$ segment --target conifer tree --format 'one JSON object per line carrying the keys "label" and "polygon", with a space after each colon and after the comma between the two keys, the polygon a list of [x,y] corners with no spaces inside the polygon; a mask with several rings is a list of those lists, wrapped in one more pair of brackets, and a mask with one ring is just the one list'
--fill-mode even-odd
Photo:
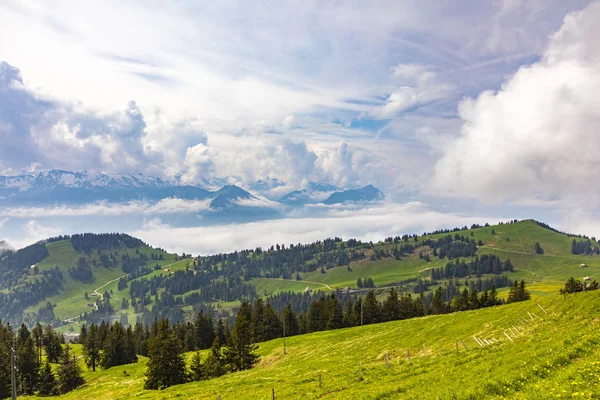
{"label": "conifer tree", "polygon": [[298,335],[300,331],[298,321],[296,316],[292,309],[289,303],[284,310],[282,320],[283,318],[283,323],[285,327],[285,336],[291,336]]}
{"label": "conifer tree", "polygon": [[380,322],[381,314],[380,305],[375,296],[374,291],[370,290],[367,294],[364,299],[364,324],[370,324]]}
{"label": "conifer tree", "polygon": [[390,292],[383,304],[383,308],[384,320],[391,321],[400,319],[400,306],[398,298],[398,292],[393,288],[391,288]]}
{"label": "conifer tree", "polygon": [[194,355],[192,359],[190,367],[191,371],[191,372],[190,376],[193,381],[199,381],[205,379],[204,365],[202,364],[201,355],[199,351],[197,351]]}
{"label": "conifer tree", "polygon": [[355,326],[356,324],[355,313],[354,315],[353,305],[351,300],[348,300],[345,306],[343,316],[344,326],[349,327]]}
{"label": "conifer tree", "polygon": [[21,383],[22,392],[29,395],[33,394],[39,378],[39,366],[37,354],[32,337],[27,335],[25,341],[17,350],[17,364],[19,379]]}
{"label": "conifer tree", "polygon": [[92,368],[92,371],[96,371],[96,367],[99,363],[100,359],[100,346],[97,326],[95,324],[91,324],[86,339],[83,343],[83,350],[85,362],[88,368]]}
{"label": "conifer tree", "polygon": [[211,350],[206,359],[203,365],[203,372],[207,378],[212,378],[222,376],[225,372],[225,362],[223,358],[222,353],[221,343],[219,337],[217,336],[214,341]]}
{"label": "conifer tree", "polygon": [[168,320],[164,319],[157,323],[155,328],[156,334],[149,339],[148,348],[149,360],[146,375],[145,389],[163,389],[178,384],[185,383],[188,379],[184,355],[181,346],[178,341],[169,325]]}
{"label": "conifer tree", "polygon": [[59,337],[49,324],[44,328],[44,332],[42,340],[46,356],[49,362],[54,363],[59,362],[60,358],[62,354],[63,350],[61,346],[61,341]]}
{"label": "conifer tree", "polygon": [[48,361],[47,360],[40,372],[40,377],[38,386],[39,388],[39,394],[47,396],[57,394],[57,383],[56,378]]}
{"label": "conifer tree", "polygon": [[11,396],[11,361],[10,350],[7,342],[1,337],[3,333],[4,328],[0,321],[0,399],[7,398]]}
{"label": "conifer tree", "polygon": [[196,344],[199,349],[207,349],[211,346],[214,339],[214,328],[212,322],[212,318],[209,313],[205,313],[202,309],[198,315],[195,322]]}
{"label": "conifer tree", "polygon": [[334,294],[332,294],[328,297],[327,304],[327,318],[325,330],[329,330],[338,329],[343,327],[343,315],[341,305]]}
{"label": "conifer tree", "polygon": [[243,302],[237,314],[234,329],[231,335],[230,341],[225,349],[225,359],[231,371],[239,371],[251,368],[258,360],[259,356],[253,352],[258,348],[253,341],[253,337],[251,321],[251,308],[247,302]]}
{"label": "conifer tree", "polygon": [[443,290],[441,286],[435,290],[432,300],[431,307],[431,314],[442,314],[447,312],[447,306],[445,302],[443,300]]}
{"label": "conifer tree", "polygon": [[70,345],[66,345],[66,346],[61,357],[61,364],[58,371],[58,387],[61,394],[64,394],[71,391],[84,384],[85,381],[81,374],[81,370],[78,364],[75,356],[71,356],[71,350]]}

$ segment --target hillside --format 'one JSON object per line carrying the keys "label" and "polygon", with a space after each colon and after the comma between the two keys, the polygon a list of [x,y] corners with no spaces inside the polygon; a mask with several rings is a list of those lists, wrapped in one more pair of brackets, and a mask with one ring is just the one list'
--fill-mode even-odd
{"label": "hillside", "polygon": [[[94,311],[96,302],[106,290],[109,294],[112,309],[92,318],[125,318],[132,324],[139,318],[148,321],[167,315],[178,320],[191,317],[200,308],[211,309],[222,318],[228,317],[241,300],[265,297],[280,313],[285,300],[272,297],[280,293],[297,293],[296,300],[318,298],[320,294],[335,291],[339,295],[359,295],[365,291],[357,286],[358,279],[371,278],[378,293],[384,293],[389,286],[413,293],[425,292],[427,301],[438,286],[446,289],[446,301],[458,293],[447,286],[460,290],[466,281],[480,289],[493,280],[501,293],[504,289],[498,280],[526,279],[531,291],[539,296],[556,293],[568,277],[596,276],[600,268],[600,255],[573,255],[571,249],[573,238],[582,244],[588,240],[559,233],[530,220],[466,229],[457,229],[419,236],[390,237],[379,243],[363,243],[353,240],[330,239],[305,245],[275,246],[269,249],[246,250],[228,254],[183,259],[140,243],[130,248],[101,249],[91,248],[87,253],[75,250],[70,239],[54,240],[42,245],[48,253],[37,263],[38,275],[34,276],[26,263],[18,282],[0,289],[0,297],[16,290],[29,290],[33,282],[57,269],[62,273],[61,285],[38,300],[30,299],[23,316],[16,308],[4,315],[15,322],[36,320],[36,316],[48,301],[52,304],[55,319],[72,321],[61,329],[77,329],[82,314]],[[491,255],[497,256],[501,263],[511,260],[513,272],[478,269],[476,273],[454,271],[451,276],[433,279],[432,275],[449,264],[470,263]],[[89,266],[90,277],[82,280],[70,275],[69,269],[76,267],[82,257]],[[122,267],[123,256],[135,259],[148,257],[135,265],[136,271],[125,272]],[[293,306],[296,312],[305,312],[308,301],[304,300],[302,305]],[[539,242],[545,254],[536,254],[535,242]],[[105,266],[100,260],[110,256],[114,261]],[[598,243],[590,239],[590,248],[597,249]],[[464,256],[456,256],[453,249],[459,249]],[[445,245],[448,235],[456,239]],[[306,288],[312,289],[313,293],[305,293]]]}
{"label": "hillside", "polygon": [[[87,385],[59,399],[126,399],[134,397],[144,399],[187,397],[191,399],[245,399],[270,398],[273,388],[277,399],[389,399],[430,399],[518,398],[541,399],[565,397],[582,398],[596,398],[600,392],[599,327],[600,296],[598,291],[564,297],[556,295],[524,302],[478,310],[296,336],[287,339],[287,355],[283,354],[282,339],[259,344],[260,364],[252,370],[226,375],[220,378],[172,387],[163,391],[146,391],[142,389],[146,358],[139,363],[97,372],[84,372]],[[494,342],[482,348],[472,337]],[[385,353],[389,355],[389,368],[385,368]],[[407,349],[411,354],[411,363],[407,359]],[[363,381],[359,380],[359,362]],[[511,336],[510,341],[503,332]]]}

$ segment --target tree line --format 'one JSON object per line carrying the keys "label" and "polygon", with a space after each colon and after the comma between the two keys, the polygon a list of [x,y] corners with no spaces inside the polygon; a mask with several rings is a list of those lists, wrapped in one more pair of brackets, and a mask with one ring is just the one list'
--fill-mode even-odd
{"label": "tree line", "polygon": [[[16,376],[16,391],[18,395],[56,395],[66,393],[82,385],[84,381],[76,358],[72,353],[69,345],[64,345],[64,338],[56,333],[49,324],[44,329],[39,323],[31,330],[23,323],[15,335],[10,324],[3,325],[0,320],[0,399],[10,397],[12,392],[11,373],[11,352],[14,352]],[[50,364],[58,364],[56,374]]]}

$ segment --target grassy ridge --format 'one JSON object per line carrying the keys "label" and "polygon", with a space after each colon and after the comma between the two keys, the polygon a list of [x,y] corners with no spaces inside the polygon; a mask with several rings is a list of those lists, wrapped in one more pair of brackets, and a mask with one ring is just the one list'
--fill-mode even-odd
{"label": "grassy ridge", "polygon": [[[503,259],[510,258],[515,266],[516,272],[509,275],[511,279],[526,279],[533,293],[540,295],[554,294],[571,275],[580,278],[587,275],[597,277],[600,272],[600,257],[571,255],[571,242],[573,238],[544,228],[531,219],[516,223],[491,226],[452,232],[485,243],[478,250],[478,254],[496,254]],[[329,269],[323,274],[320,270],[300,274],[300,282],[294,279],[262,278],[251,279],[248,283],[255,286],[259,296],[268,295],[283,291],[301,292],[307,287],[325,292],[338,288],[355,287],[357,279],[371,277],[378,286],[420,277],[429,278],[429,268],[444,266],[449,260],[432,257],[430,263],[414,254],[398,260],[391,258],[372,261],[368,259],[350,263],[350,270],[345,265]],[[97,288],[123,275],[120,268],[93,267],[94,281],[89,283],[75,281],[70,278],[67,271],[69,267],[75,265],[81,254],[75,251],[68,240],[46,244],[51,255],[38,264],[41,270],[59,266],[65,277],[65,285],[62,293],[47,300],[56,304],[55,315],[62,320],[93,309],[86,305],[95,299],[84,300],[84,292],[90,294]],[[150,262],[152,266],[157,262],[171,271],[183,269],[191,260],[175,261],[175,255],[163,253],[165,260]],[[117,282],[113,282],[101,290],[113,291],[111,303],[117,310],[123,298],[129,298],[129,290],[117,291]],[[418,244],[429,238],[437,239],[448,234],[437,234],[418,237]],[[545,251],[544,255],[535,254],[535,242],[540,242]],[[130,322],[136,321],[133,309],[117,311],[128,314]],[[135,255],[136,249],[119,249],[117,253]],[[158,252],[143,245],[136,250],[143,253]],[[390,249],[395,245],[387,243],[377,243],[376,248]],[[87,257],[90,263],[99,257],[93,252]],[[162,268],[145,277],[164,273]],[[36,311],[40,304],[31,307],[26,311]],[[582,262],[588,265],[586,269],[579,267]]]}
{"label": "grassy ridge", "polygon": [[[218,394],[223,399],[268,399],[273,387],[278,399],[385,399],[389,398],[418,399],[516,398],[543,399],[563,397],[596,398],[600,395],[600,338],[598,314],[600,310],[600,292],[592,292],[568,297],[555,296],[491,308],[339,330],[321,332],[288,338],[288,354],[284,356],[281,339],[260,344],[261,362],[254,369],[208,381],[196,382],[170,388],[164,391],[146,391],[142,390],[145,361],[104,371],[85,373],[88,383],[82,388],[59,398],[70,399],[124,399],[128,398],[157,399],[182,397],[192,399],[216,399]],[[518,325],[523,332],[511,343],[503,334],[503,330]],[[490,340],[497,339],[498,343],[482,348],[472,339],[472,335]],[[529,319],[528,312],[532,312],[543,318],[523,323],[521,317]],[[468,351],[461,346],[457,354],[455,343],[462,340],[466,343]],[[385,367],[385,352],[390,356],[390,368]],[[407,348],[412,352],[411,364],[406,359]],[[549,313],[545,315],[535,303],[540,303]],[[362,366],[362,382],[358,378],[359,362]],[[424,357],[423,345],[427,347],[428,357]],[[322,387],[319,387],[319,373],[322,377]],[[124,376],[124,369],[130,376]]]}
{"label": "grassy ridge", "polygon": [[[579,277],[588,276],[597,277],[600,273],[600,257],[576,255],[571,254],[571,243],[574,238],[544,228],[532,220],[525,220],[517,223],[491,226],[452,232],[452,237],[456,234],[482,241],[485,245],[478,248],[478,254],[495,254],[504,259],[510,258],[515,266],[516,274],[510,274],[511,279],[525,279],[531,284],[539,285],[534,291],[539,294],[546,294],[554,292],[571,276]],[[429,268],[440,267],[446,264],[449,260],[432,257],[430,262],[420,259],[416,254],[401,260],[385,259],[375,261],[363,260],[350,263],[351,272],[345,266],[329,269],[324,275],[319,271],[300,274],[302,280],[328,284],[331,288],[355,287],[358,278],[371,277],[377,285],[420,277],[429,278]],[[249,284],[257,284],[257,288],[266,287],[274,292],[284,290],[280,279],[261,278],[261,280],[251,280]],[[438,239],[448,234],[437,234],[418,237],[418,244],[429,238]],[[544,249],[545,255],[535,254],[535,242],[539,242]],[[381,243],[376,246],[383,248],[390,248],[394,245]],[[581,263],[587,264],[588,268],[580,268]],[[300,285],[299,290],[304,289],[307,285]],[[269,280],[274,281],[269,285],[265,282]]]}

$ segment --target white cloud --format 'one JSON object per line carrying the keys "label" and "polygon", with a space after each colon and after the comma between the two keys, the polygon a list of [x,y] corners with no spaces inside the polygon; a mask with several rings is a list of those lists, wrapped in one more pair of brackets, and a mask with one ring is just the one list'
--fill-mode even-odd
{"label": "white cloud", "polygon": [[405,112],[444,98],[450,95],[455,89],[454,85],[439,80],[436,73],[429,67],[419,64],[399,64],[394,67],[392,74],[398,81],[401,86],[398,87],[388,96],[384,105],[375,109],[372,113],[374,117],[383,119],[392,118]]}
{"label": "white cloud", "polygon": [[562,27],[552,38],[541,60],[529,66],[521,67],[497,92],[485,91],[476,99],[463,100],[458,109],[464,121],[460,138],[446,146],[444,156],[436,165],[433,186],[447,193],[482,198],[491,201],[529,197],[545,199],[575,199],[581,205],[591,206],[600,196],[600,191],[595,183],[600,179],[600,136],[596,133],[600,120],[600,26],[597,22],[600,18],[600,3],[594,3],[581,12],[567,16]]}
{"label": "white cloud", "polygon": [[278,243],[290,244],[305,243],[336,236],[377,241],[389,236],[407,233],[420,233],[437,229],[481,223],[498,221],[498,218],[484,218],[432,211],[420,203],[394,204],[390,203],[366,209],[335,209],[325,217],[290,218],[241,224],[184,228],[172,227],[156,219],[149,220],[142,229],[129,233],[153,245],[162,247],[170,251],[200,254],[211,254],[258,247],[266,247]]}
{"label": "white cloud", "polygon": [[15,218],[40,218],[63,217],[104,216],[122,216],[139,215],[146,216],[175,214],[194,213],[208,210],[209,208],[211,199],[203,200],[185,200],[177,198],[165,198],[155,203],[151,203],[143,201],[133,201],[126,203],[110,203],[106,202],[92,203],[80,206],[70,206],[66,205],[46,207],[7,207],[0,209],[0,216]]}

